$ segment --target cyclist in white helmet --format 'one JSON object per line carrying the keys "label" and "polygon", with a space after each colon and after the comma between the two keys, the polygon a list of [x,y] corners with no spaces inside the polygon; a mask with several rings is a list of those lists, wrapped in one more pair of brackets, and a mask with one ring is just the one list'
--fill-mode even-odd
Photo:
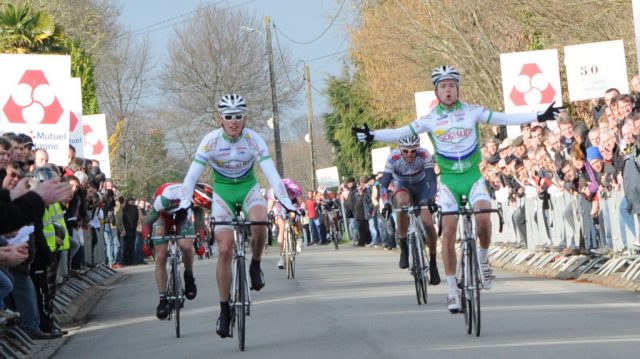
{"label": "cyclist in white helmet", "polygon": [[[294,209],[272,159],[269,155],[265,141],[254,131],[244,127],[247,120],[247,105],[243,97],[236,94],[229,94],[222,97],[217,106],[219,114],[218,121],[220,127],[206,135],[198,146],[197,151],[183,183],[183,195],[180,207],[185,209],[190,206],[193,190],[206,165],[212,166],[213,190],[211,217],[219,221],[230,221],[235,214],[235,204],[240,202],[247,218],[252,221],[267,221],[267,202],[261,194],[254,170],[254,164],[259,164],[275,195],[288,210]],[[218,246],[217,281],[219,291],[221,311],[218,319],[216,333],[223,338],[229,337],[230,312],[229,301],[231,282],[231,258],[234,243],[232,226],[216,226],[214,236]],[[251,283],[251,289],[258,291],[264,287],[265,283],[260,263],[266,237],[266,226],[254,226],[252,230],[252,256],[249,272]]]}
{"label": "cyclist in white helmet", "polygon": [[[494,125],[516,125],[554,120],[561,110],[552,103],[544,112],[520,114],[506,114],[492,111],[481,106],[460,102],[458,98],[459,93],[460,73],[456,68],[445,65],[435,68],[432,72],[431,80],[439,103],[430,114],[415,120],[408,125],[396,129],[370,130],[366,124],[361,128],[353,128],[359,141],[374,141],[395,142],[406,136],[427,132],[434,146],[436,161],[441,171],[439,193],[439,202],[443,211],[457,211],[461,195],[466,195],[474,209],[490,209],[490,198],[479,169],[479,164],[481,160],[479,130],[478,124],[482,123]],[[445,216],[443,220],[443,246],[442,253],[448,288],[448,308],[451,313],[458,313],[460,309],[460,298],[455,277],[456,263],[455,241],[457,222],[456,216]],[[480,243],[478,254],[485,280],[484,288],[491,288],[494,275],[488,260],[488,251],[491,241],[491,224],[489,214],[479,214],[475,216],[478,236]]]}
{"label": "cyclist in white helmet", "polygon": [[[416,135],[411,135],[402,139],[398,142],[399,148],[390,152],[380,182],[381,200],[385,202],[383,213],[388,216],[392,207],[388,197],[387,190],[390,183],[394,181],[393,201],[395,208],[402,208],[411,204],[430,207],[428,211],[423,209],[420,213],[426,232],[427,245],[429,249],[429,257],[430,285],[437,285],[441,282],[436,260],[437,242],[437,235],[433,223],[431,212],[434,208],[437,186],[433,158],[427,149],[420,147],[420,138]],[[401,250],[399,264],[400,269],[405,269],[409,267],[407,236],[407,229],[409,220],[407,214],[398,212],[396,231]]]}

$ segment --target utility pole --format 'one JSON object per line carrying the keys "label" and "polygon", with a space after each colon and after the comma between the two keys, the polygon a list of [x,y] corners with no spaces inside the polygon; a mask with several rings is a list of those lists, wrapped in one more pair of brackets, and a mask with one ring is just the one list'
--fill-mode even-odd
{"label": "utility pole", "polygon": [[284,176],[284,171],[280,138],[279,121],[279,117],[277,104],[276,83],[273,58],[271,33],[270,28],[270,20],[269,16],[265,16],[266,36],[265,44],[269,68],[270,84],[271,88],[272,108],[273,127],[276,164],[277,171],[282,176]]}
{"label": "utility pole", "polygon": [[314,189],[317,188],[316,167],[316,163],[314,146],[313,123],[313,116],[312,99],[311,92],[310,71],[309,66],[307,63],[305,67],[306,99],[307,105],[307,116],[309,136],[310,150],[311,161],[312,171],[312,185]]}

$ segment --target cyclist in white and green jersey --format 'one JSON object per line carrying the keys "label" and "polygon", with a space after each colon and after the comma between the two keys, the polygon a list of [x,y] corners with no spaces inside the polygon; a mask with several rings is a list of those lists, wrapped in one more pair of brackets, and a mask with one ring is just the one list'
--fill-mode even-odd
{"label": "cyclist in white and green jersey", "polygon": [[[561,109],[553,106],[553,102],[543,113],[507,114],[492,111],[481,106],[464,103],[458,100],[460,75],[457,69],[446,65],[434,69],[431,78],[439,103],[430,114],[415,120],[409,125],[396,129],[370,130],[366,124],[363,128],[352,128],[360,141],[373,141],[396,142],[402,138],[414,134],[428,132],[435,149],[436,162],[440,169],[439,203],[443,211],[457,211],[461,195],[466,195],[474,209],[483,209],[490,208],[490,198],[479,169],[479,164],[481,160],[479,123],[495,125],[517,125],[539,121],[554,120]],[[448,287],[448,309],[453,313],[460,312],[460,298],[455,277],[456,265],[455,238],[458,218],[446,215],[443,219],[443,246],[442,253]],[[480,243],[478,254],[485,279],[484,288],[491,288],[494,275],[488,260],[488,251],[491,241],[491,224],[489,214],[478,214],[476,216],[477,233]]]}
{"label": "cyclist in white and green jersey", "polygon": [[[285,188],[273,162],[268,153],[268,149],[263,139],[255,132],[245,127],[247,106],[244,98],[236,94],[230,94],[222,97],[217,106],[220,115],[219,120],[220,127],[205,136],[198,147],[195,157],[183,182],[183,196],[179,207],[186,208],[190,207],[193,190],[206,165],[212,166],[213,189],[211,217],[219,221],[231,221],[235,215],[235,203],[241,203],[245,214],[250,221],[267,221],[267,202],[261,194],[254,171],[254,164],[259,164],[275,195],[287,209],[294,210]],[[224,338],[229,336],[230,313],[229,304],[231,281],[231,259],[234,241],[232,227],[228,226],[216,226],[214,236],[218,246],[217,281],[220,297],[221,312],[218,319],[216,331],[218,335]],[[249,270],[251,289],[258,291],[265,286],[264,276],[260,267],[260,262],[266,238],[266,226],[253,226],[252,231],[252,258]]]}

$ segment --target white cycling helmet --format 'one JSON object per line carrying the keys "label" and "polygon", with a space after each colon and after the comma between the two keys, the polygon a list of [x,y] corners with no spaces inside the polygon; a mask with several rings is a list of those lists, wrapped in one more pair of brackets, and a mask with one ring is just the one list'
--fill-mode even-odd
{"label": "white cycling helmet", "polygon": [[443,65],[433,69],[431,77],[431,80],[435,88],[439,82],[443,80],[454,80],[458,85],[461,78],[459,72],[456,68],[447,65]]}
{"label": "white cycling helmet", "polygon": [[401,150],[402,149],[412,150],[418,148],[420,144],[420,140],[418,136],[416,135],[410,135],[399,140],[398,144]]}
{"label": "white cycling helmet", "polygon": [[247,106],[246,102],[242,96],[232,93],[234,94],[228,94],[223,96],[217,104],[217,108],[220,114],[228,114],[245,113],[247,110]]}

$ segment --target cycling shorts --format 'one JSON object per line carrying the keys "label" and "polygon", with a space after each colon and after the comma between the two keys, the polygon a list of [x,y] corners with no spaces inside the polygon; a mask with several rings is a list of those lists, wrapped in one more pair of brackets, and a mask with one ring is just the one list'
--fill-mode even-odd
{"label": "cycling shorts", "polygon": [[410,196],[412,203],[419,205],[427,205],[429,201],[434,198],[429,197],[429,185],[426,177],[420,181],[412,184],[406,182],[394,180],[394,184],[395,188],[393,195],[395,198],[395,195],[401,192],[407,192]]}
{"label": "cycling shorts", "polygon": [[[152,234],[153,242],[154,246],[160,244],[164,244],[168,242],[168,238],[166,239],[162,236],[167,236],[172,234],[170,230],[174,225],[180,228],[178,235],[193,236],[195,232],[194,231],[194,227],[192,221],[186,220],[180,225],[176,223],[172,215],[164,213],[161,213],[154,227],[154,233]],[[164,230],[162,232],[158,233],[158,228],[162,228]],[[191,213],[189,213],[188,218],[191,218]]]}
{"label": "cycling shorts", "polygon": [[[254,181],[249,181],[234,183],[223,183],[215,182],[213,187],[214,191],[212,198],[212,206],[211,217],[218,221],[231,221],[235,216],[235,203],[242,203],[242,209],[247,219],[248,213],[254,206],[259,205],[266,208],[267,204],[266,199],[261,195],[259,186],[254,177]],[[230,226],[216,225],[215,230],[216,232],[223,229],[234,229]]]}
{"label": "cycling shorts", "polygon": [[484,179],[478,169],[459,174],[443,173],[440,175],[439,198],[439,205],[445,212],[458,210],[461,195],[466,195],[469,203],[472,208],[477,201],[482,200],[490,201],[491,199],[486,187]]}

